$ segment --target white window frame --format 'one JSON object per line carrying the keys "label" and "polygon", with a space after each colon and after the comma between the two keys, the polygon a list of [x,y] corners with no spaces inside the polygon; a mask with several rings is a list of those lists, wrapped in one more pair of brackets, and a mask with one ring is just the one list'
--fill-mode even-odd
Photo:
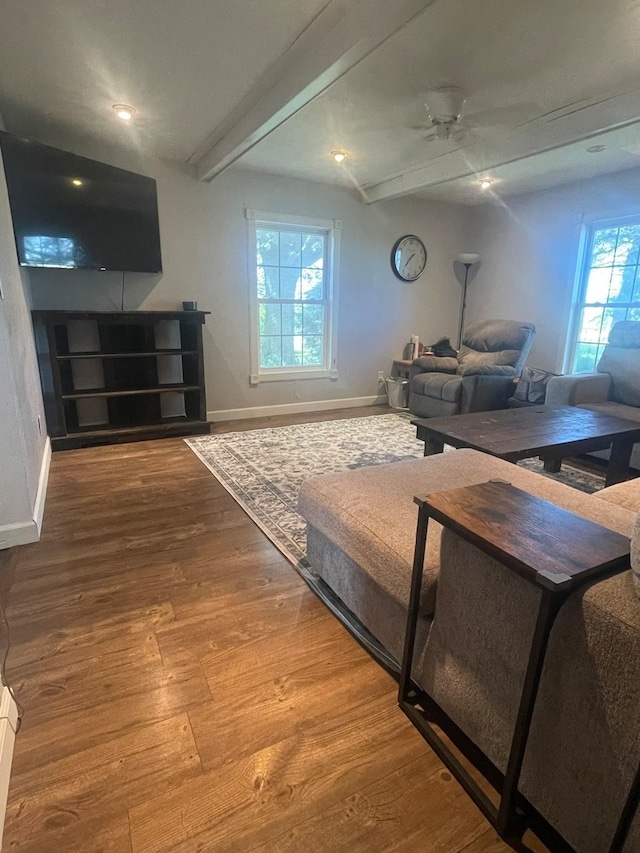
{"label": "white window frame", "polygon": [[[338,219],[322,219],[246,209],[248,274],[250,315],[250,382],[253,386],[266,381],[300,380],[325,378],[338,379],[337,358],[337,339],[338,273],[340,266],[340,241],[342,221]],[[324,364],[320,366],[290,366],[274,368],[260,368],[259,322],[259,303],[257,285],[257,255],[256,250],[257,228],[270,227],[280,230],[318,231],[324,233],[327,241],[326,264],[324,271],[325,296],[326,304],[324,338]]]}
{"label": "white window frame", "polygon": [[[563,372],[572,373],[574,365],[582,312],[584,307],[606,307],[612,303],[586,303],[586,295],[595,231],[606,228],[617,228],[627,225],[640,225],[640,214],[605,218],[591,219],[583,224],[581,232],[572,303],[572,308],[563,363]],[[627,307],[640,307],[640,303],[624,303]]]}

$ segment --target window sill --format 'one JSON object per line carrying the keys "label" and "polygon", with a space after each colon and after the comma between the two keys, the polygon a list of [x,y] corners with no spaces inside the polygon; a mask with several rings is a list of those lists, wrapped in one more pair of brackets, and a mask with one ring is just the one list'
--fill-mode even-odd
{"label": "window sill", "polygon": [[250,385],[257,385],[264,382],[283,381],[297,381],[313,379],[328,379],[335,380],[339,377],[337,369],[329,369],[321,368],[304,370],[300,368],[294,369],[274,369],[267,372],[261,372],[257,375],[253,374],[250,377]]}

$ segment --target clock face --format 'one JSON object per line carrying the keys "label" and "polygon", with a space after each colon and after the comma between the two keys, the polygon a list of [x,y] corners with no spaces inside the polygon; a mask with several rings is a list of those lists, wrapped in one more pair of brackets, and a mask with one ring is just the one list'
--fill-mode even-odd
{"label": "clock face", "polygon": [[393,271],[397,277],[404,281],[414,281],[423,273],[427,260],[427,251],[422,241],[414,235],[406,235],[395,243],[391,253],[391,264]]}

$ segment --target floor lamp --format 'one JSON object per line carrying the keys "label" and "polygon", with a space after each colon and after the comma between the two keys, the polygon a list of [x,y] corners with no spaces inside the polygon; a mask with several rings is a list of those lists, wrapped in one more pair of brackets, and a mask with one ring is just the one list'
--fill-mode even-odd
{"label": "floor lamp", "polygon": [[461,303],[457,349],[461,346],[464,324],[464,317],[466,308],[467,288],[469,280],[469,273],[471,268],[480,261],[480,255],[476,253],[462,253],[458,255],[457,260],[464,268],[464,279],[461,283],[463,287],[463,291]]}

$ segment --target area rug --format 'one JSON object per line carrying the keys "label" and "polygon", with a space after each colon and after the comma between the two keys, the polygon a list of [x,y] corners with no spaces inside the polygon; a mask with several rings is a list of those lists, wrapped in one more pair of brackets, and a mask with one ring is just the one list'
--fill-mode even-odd
{"label": "area rug", "polygon": [[[390,414],[230,433],[185,439],[186,443],[255,522],[302,574],[307,575],[305,522],[297,510],[298,491],[304,479],[323,473],[334,473],[356,468],[422,456],[424,445],[416,439],[409,415],[401,413]],[[546,474],[539,459],[530,459],[518,464],[589,493],[604,487],[604,476],[583,471],[564,462],[560,474]]]}

